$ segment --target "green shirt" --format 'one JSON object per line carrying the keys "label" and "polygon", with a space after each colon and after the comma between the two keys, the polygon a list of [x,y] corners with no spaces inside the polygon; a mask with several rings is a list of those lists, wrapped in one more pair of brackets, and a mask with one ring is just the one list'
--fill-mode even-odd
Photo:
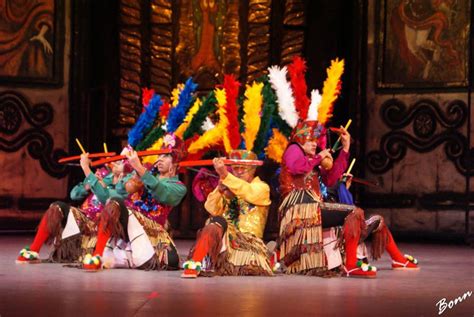
{"label": "green shirt", "polygon": [[125,183],[133,176],[133,172],[128,174],[120,180],[117,184],[113,185],[113,174],[109,173],[103,180],[107,187],[103,187],[94,173],[90,173],[84,180],[84,181],[75,186],[71,191],[70,196],[72,200],[78,201],[83,200],[88,196],[89,192],[85,189],[85,185],[88,184],[93,192],[101,203],[105,204],[108,198],[115,197],[126,198],[128,194],[125,189]]}
{"label": "green shirt", "polygon": [[154,198],[163,204],[172,206],[173,207],[178,205],[185,195],[187,191],[186,186],[179,180],[178,176],[175,176],[167,178],[161,178],[153,176],[148,170],[141,178],[141,179],[145,186],[146,190],[148,190]]}

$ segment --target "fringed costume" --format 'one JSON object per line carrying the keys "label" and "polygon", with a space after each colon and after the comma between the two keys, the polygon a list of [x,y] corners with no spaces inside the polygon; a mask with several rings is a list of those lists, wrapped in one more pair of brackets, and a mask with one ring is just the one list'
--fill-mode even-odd
{"label": "fringed costume", "polygon": [[279,208],[280,230],[279,244],[280,248],[280,255],[287,268],[287,274],[296,273],[314,275],[323,275],[326,270],[326,262],[323,250],[322,235],[322,217],[320,207],[321,197],[319,183],[320,175],[324,182],[329,184],[333,183],[346,167],[348,153],[342,151],[329,171],[317,168],[321,162],[319,155],[313,158],[306,156],[299,143],[292,143],[285,152],[280,176],[282,200]]}
{"label": "fringed costume", "polygon": [[[168,217],[173,207],[177,206],[186,194],[186,187],[176,175],[167,177],[146,170],[139,179],[137,175],[125,185],[130,193],[126,200],[113,198],[105,206],[98,228],[98,241],[93,255],[89,255],[83,264],[86,269],[99,269],[102,265],[107,268],[132,268],[148,270],[169,269],[179,269],[179,259],[174,242],[166,229]],[[172,136],[172,146],[165,142],[162,147],[169,147],[172,151],[171,156],[176,165],[185,155],[184,145],[178,137]]]}
{"label": "fringed costume", "polygon": [[205,204],[205,208],[213,217],[220,216],[225,218],[227,223],[227,228],[221,241],[216,241],[221,243],[221,248],[215,248],[220,253],[217,255],[211,255],[211,258],[216,258],[215,267],[217,274],[222,275],[272,275],[268,260],[267,249],[262,239],[267,217],[269,206],[271,202],[269,198],[270,191],[268,186],[256,176],[250,184],[242,180],[229,173],[228,175],[222,182],[235,196],[231,198],[227,197],[216,188],[208,197]]}
{"label": "fringed costume", "polygon": [[[107,169],[100,169],[102,180],[101,182],[95,174],[91,173],[80,183],[73,188],[70,194],[71,199],[75,201],[84,201],[79,207],[73,207],[66,203],[57,201],[51,204],[49,208],[45,213],[38,228],[38,231],[31,246],[24,249],[20,252],[17,262],[27,262],[38,261],[38,253],[44,243],[53,244],[53,249],[47,262],[55,262],[68,263],[81,261],[83,257],[94,249],[96,242],[97,226],[101,212],[105,203],[109,197],[124,197],[128,194],[125,189],[125,184],[131,176],[131,174],[119,179],[115,185],[113,181],[114,177],[113,173],[109,173]],[[86,184],[90,189],[86,189]]]}
{"label": "fringed costume", "polygon": [[[365,220],[364,211],[356,206],[353,212],[355,216],[353,220],[347,219],[344,225],[344,233],[346,257],[346,275],[350,276],[349,268],[361,267],[363,262],[368,266],[368,256],[364,242],[368,240],[371,244],[370,253],[372,259],[377,260],[381,257],[384,251],[387,251],[392,260],[392,269],[420,269],[417,265],[418,261],[411,255],[403,255],[398,248],[396,243],[382,216],[380,215],[372,215]],[[353,205],[354,203],[352,195],[347,188],[345,182],[339,182],[337,188],[337,196],[340,202],[346,204]],[[358,252],[355,250],[359,244]]]}
{"label": "fringed costume", "polygon": [[[208,195],[204,206],[211,216],[207,224],[198,234],[196,245],[190,252],[190,260],[184,264],[185,271],[182,277],[196,277],[200,270],[206,254],[210,261],[205,264],[203,275],[212,271],[218,275],[260,275],[269,276],[273,274],[269,261],[267,249],[262,239],[270,203],[270,187],[253,174],[256,168],[246,167],[253,170],[251,174],[253,179],[249,182],[235,176],[229,172],[221,181],[221,185],[225,186],[225,190],[218,186]],[[256,159],[255,154],[249,151],[241,150],[235,150],[230,153],[231,158],[236,156]]]}

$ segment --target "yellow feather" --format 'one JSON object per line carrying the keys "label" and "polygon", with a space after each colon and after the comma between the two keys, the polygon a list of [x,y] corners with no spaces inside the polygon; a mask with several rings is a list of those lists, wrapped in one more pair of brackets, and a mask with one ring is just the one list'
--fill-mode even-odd
{"label": "yellow feather", "polygon": [[175,136],[176,135],[181,138],[185,130],[186,130],[195,114],[199,109],[202,104],[201,99],[197,98],[190,110],[188,112],[182,124],[179,126],[175,132]]}
{"label": "yellow feather", "polygon": [[230,147],[229,139],[227,133],[227,129],[229,122],[227,118],[225,109],[226,99],[225,89],[216,89],[215,92],[217,103],[217,112],[219,119],[219,121],[213,129],[207,131],[200,137],[189,146],[188,151],[191,154],[197,153],[199,151],[217,144],[221,141],[227,142],[227,146]]}
{"label": "yellow feather", "polygon": [[243,120],[245,128],[245,131],[242,136],[245,142],[247,150],[252,151],[257,134],[260,126],[261,120],[261,111],[263,98],[261,92],[263,88],[263,83],[257,83],[253,82],[252,86],[247,86],[245,93],[246,100],[245,100],[243,105],[244,109],[244,113]]}
{"label": "yellow feather", "polygon": [[[179,96],[184,87],[184,85],[185,84],[181,83],[177,85],[177,87],[172,90],[170,99],[171,99],[170,109],[176,107],[179,101]],[[166,122],[167,118],[168,117],[162,117],[161,120],[161,124],[163,124]]]}
{"label": "yellow feather", "polygon": [[284,152],[286,149],[288,145],[288,141],[286,137],[280,132],[276,129],[272,129],[273,133],[273,135],[269,141],[267,148],[265,150],[267,157],[273,160],[278,163],[281,163]]}
{"label": "yellow feather", "polygon": [[171,96],[171,108],[175,108],[179,101],[179,96],[184,87],[184,85],[185,84],[181,83],[180,84],[179,83],[175,89],[173,89]]}
{"label": "yellow feather", "polygon": [[[147,150],[160,150],[163,143],[163,136],[156,141],[155,142],[151,147],[147,148]],[[152,164],[156,162],[158,160],[158,156],[156,155],[152,155],[154,156],[144,156],[142,160],[143,163],[148,163]]]}
{"label": "yellow feather", "polygon": [[331,62],[331,66],[327,70],[327,78],[324,83],[322,94],[322,99],[318,109],[318,121],[324,125],[332,116],[332,106],[335,101],[339,95],[338,84],[342,75],[344,71],[344,60],[339,61],[337,58]]}

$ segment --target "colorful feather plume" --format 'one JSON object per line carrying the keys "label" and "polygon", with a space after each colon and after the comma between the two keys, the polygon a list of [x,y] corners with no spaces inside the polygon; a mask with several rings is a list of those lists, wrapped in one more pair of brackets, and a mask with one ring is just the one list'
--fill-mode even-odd
{"label": "colorful feather plume", "polygon": [[322,94],[322,99],[318,109],[318,120],[322,125],[326,124],[328,120],[332,117],[332,112],[334,103],[340,93],[341,87],[340,82],[344,69],[344,60],[338,61],[340,60],[336,59],[331,62],[331,66],[327,70],[327,78],[324,83]]}
{"label": "colorful feather plume", "polygon": [[203,123],[201,127],[203,131],[208,131],[216,127],[215,126],[214,124],[209,117],[206,117],[206,119]]}
{"label": "colorful feather plume", "polygon": [[299,56],[294,56],[292,63],[288,67],[288,71],[289,73],[295,101],[295,108],[298,113],[300,119],[306,120],[310,101],[307,95],[307,86],[305,78],[306,69],[306,65],[304,60]]}
{"label": "colorful feather plume", "polygon": [[[237,104],[237,100],[239,92],[240,83],[236,80],[234,74],[224,75],[224,81],[223,86],[225,90],[226,100],[225,106],[227,119],[229,123],[228,132],[228,138],[229,144],[226,148],[227,153],[232,149],[236,149],[239,147],[241,139],[240,135]],[[230,148],[227,147],[230,146]]]}
{"label": "colorful feather plume", "polygon": [[142,139],[147,132],[151,129],[154,124],[156,118],[162,104],[161,96],[155,94],[150,101],[144,112],[140,115],[136,123],[131,129],[128,134],[128,143],[134,148]]}
{"label": "colorful feather plume", "polygon": [[173,89],[171,95],[171,103],[170,108],[172,108],[176,107],[179,101],[179,97],[181,93],[184,88],[184,84],[183,83],[179,83],[176,88]]}
{"label": "colorful feather plume", "polygon": [[[151,147],[147,148],[147,150],[157,150],[161,149],[163,142],[163,137],[160,137],[155,141]],[[146,156],[142,158],[142,162],[144,163],[148,163],[153,164],[157,161],[158,157],[157,155],[152,155],[154,156]]]}
{"label": "colorful feather plume", "polygon": [[179,95],[179,99],[177,105],[171,109],[167,119],[167,132],[175,132],[176,130],[183,121],[190,106],[192,102],[193,94],[197,87],[197,84],[194,83],[190,77],[186,82],[183,89]]}
{"label": "colorful feather plume", "polygon": [[249,152],[253,150],[255,140],[260,126],[261,120],[262,100],[263,102],[262,93],[263,83],[256,83],[254,82],[251,86],[247,86],[245,93],[246,98],[243,103],[243,111],[244,109],[243,122],[245,127],[245,131],[243,132],[242,136],[245,142],[246,148]]}
{"label": "colorful feather plume", "polygon": [[269,136],[270,127],[272,114],[276,111],[276,98],[274,93],[268,80],[263,81],[264,86],[262,90],[263,104],[261,117],[261,121],[258,133],[256,139],[254,143],[254,152],[258,154],[258,153],[262,153],[265,146],[268,140]]}
{"label": "colorful feather plume", "polygon": [[[146,88],[142,88],[142,104],[144,107],[149,104],[150,101],[154,94],[155,93],[153,89]],[[144,108],[143,111],[145,110]]]}
{"label": "colorful feather plume", "polygon": [[189,145],[188,152],[192,154],[196,153],[204,149],[209,148],[222,142],[226,145],[226,152],[228,147],[230,148],[230,144],[227,133],[229,122],[227,118],[226,111],[226,94],[225,90],[221,89],[215,89],[215,97],[217,101],[217,112],[219,119],[219,121],[213,129],[207,131],[196,140]]}
{"label": "colorful feather plume", "polygon": [[166,121],[170,110],[171,108],[170,104],[168,102],[164,102],[164,103],[161,107],[159,112],[159,116],[161,121],[161,124],[165,124]]}
{"label": "colorful feather plume", "polygon": [[319,105],[321,101],[322,96],[320,95],[318,90],[315,89],[311,91],[311,103],[309,107],[307,118],[307,120],[311,120],[316,121],[318,120],[318,111]]}
{"label": "colorful feather plume", "polygon": [[273,66],[268,69],[269,73],[268,75],[271,84],[276,93],[278,102],[278,106],[279,114],[283,120],[285,120],[291,128],[295,127],[298,121],[298,115],[295,109],[293,94],[291,90],[290,85],[286,78],[287,71],[286,67],[281,68],[277,66]]}
{"label": "colorful feather plume", "polygon": [[200,98],[197,98],[194,103],[192,107],[191,107],[182,123],[175,132],[175,133],[178,137],[183,138],[183,134],[186,130],[188,127],[192,119],[202,105]]}
{"label": "colorful feather plume", "polygon": [[152,129],[140,143],[136,146],[135,150],[140,151],[150,148],[153,144],[165,134],[165,130],[163,129],[161,125],[159,125],[159,126]]}
{"label": "colorful feather plume", "polygon": [[215,91],[211,91],[203,101],[201,106],[191,120],[188,127],[185,131],[183,135],[184,140],[190,139],[192,137],[196,134],[200,134],[202,132],[201,128],[204,122],[210,113],[215,112],[217,108],[216,105]]}
{"label": "colorful feather plume", "polygon": [[265,150],[267,157],[273,160],[278,163],[282,162],[283,155],[288,145],[288,139],[277,129],[272,129],[273,133],[273,136],[271,137]]}

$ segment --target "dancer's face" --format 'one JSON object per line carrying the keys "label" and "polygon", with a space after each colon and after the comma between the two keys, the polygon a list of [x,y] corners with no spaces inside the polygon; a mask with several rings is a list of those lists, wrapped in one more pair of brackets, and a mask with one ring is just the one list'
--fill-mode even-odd
{"label": "dancer's face", "polygon": [[112,165],[112,173],[116,176],[118,176],[123,173],[124,169],[124,163],[121,161],[117,161],[119,162],[114,162],[110,165]]}
{"label": "dancer's face", "polygon": [[304,151],[306,154],[314,156],[316,153],[317,146],[317,142],[315,141],[309,140],[304,143],[302,147]]}
{"label": "dancer's face", "polygon": [[256,169],[253,167],[248,166],[244,165],[233,165],[232,168],[232,174],[233,174],[237,177],[247,182],[251,182],[253,180]]}
{"label": "dancer's face", "polygon": [[161,175],[171,176],[175,176],[176,174],[176,164],[173,163],[173,159],[171,155],[172,154],[161,154],[163,155],[159,155],[158,159],[155,165]]}

